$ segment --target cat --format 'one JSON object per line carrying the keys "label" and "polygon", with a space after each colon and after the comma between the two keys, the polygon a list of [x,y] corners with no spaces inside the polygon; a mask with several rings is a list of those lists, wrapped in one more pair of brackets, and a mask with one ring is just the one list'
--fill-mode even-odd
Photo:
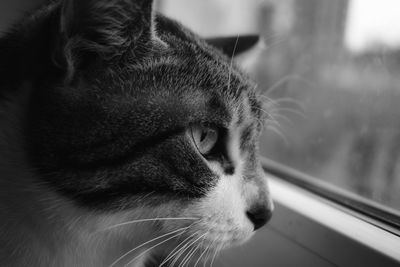
{"label": "cat", "polygon": [[208,260],[221,249],[248,241],[255,231],[267,223],[271,216],[273,207],[266,179],[258,157],[258,139],[267,116],[254,85],[232,61],[233,56],[250,48],[255,41],[254,37],[201,39],[182,25],[155,12],[151,0],[64,0],[49,2],[25,18],[0,39],[0,266],[155,266],[186,261],[190,258]]}

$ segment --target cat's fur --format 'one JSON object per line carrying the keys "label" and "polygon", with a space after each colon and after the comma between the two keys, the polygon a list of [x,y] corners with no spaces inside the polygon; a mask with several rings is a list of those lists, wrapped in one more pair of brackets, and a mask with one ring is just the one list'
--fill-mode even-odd
{"label": "cat's fur", "polygon": [[[262,109],[253,85],[231,62],[229,58],[174,21],[153,13],[151,0],[114,0],[88,1],[66,0],[52,2],[25,19],[0,41],[0,266],[108,266],[129,250],[151,239],[183,227],[188,227],[181,237],[181,241],[190,236],[202,242],[197,255],[209,246],[211,255],[213,250],[244,242],[252,236],[256,220],[260,226],[269,218],[272,208],[265,177],[257,156],[257,140],[261,131]],[[206,157],[198,152],[188,131],[194,125],[212,126],[219,129],[220,137],[212,156]],[[131,264],[141,266],[153,255],[167,255],[174,247],[175,238],[149,251]],[[115,266],[123,266],[146,249],[172,236],[172,234],[137,249],[116,263]],[[139,219],[186,217],[182,220],[160,220],[115,226],[117,224]]]}

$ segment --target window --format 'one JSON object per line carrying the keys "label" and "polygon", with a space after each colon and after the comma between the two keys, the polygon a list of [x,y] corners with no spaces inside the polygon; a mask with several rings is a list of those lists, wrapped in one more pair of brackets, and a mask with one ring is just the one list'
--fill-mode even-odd
{"label": "window", "polygon": [[[292,24],[288,26],[279,45],[274,45],[266,51],[265,60],[266,68],[259,68],[259,72],[268,69],[275,70],[270,75],[269,80],[276,81],[275,87],[268,81],[262,81],[266,86],[274,87],[270,97],[277,99],[281,135],[274,136],[267,131],[263,144],[263,152],[265,156],[306,173],[317,179],[321,179],[391,208],[400,210],[400,158],[400,129],[398,121],[399,116],[400,84],[397,78],[400,64],[398,60],[400,33],[396,28],[400,12],[400,5],[392,1],[354,1],[292,1]],[[269,57],[278,57],[278,62],[269,63]],[[278,14],[274,20],[279,20]],[[274,67],[278,63],[279,69]]]}
{"label": "window", "polygon": [[[400,3],[396,0],[209,0],[205,1],[187,0],[163,0],[160,8],[167,15],[178,19],[203,36],[230,35],[260,32],[265,42],[241,59],[241,64],[259,84],[259,88],[264,91],[264,96],[272,100],[275,120],[268,123],[261,141],[261,152],[265,159],[264,163],[267,171],[280,179],[271,179],[272,195],[276,189],[277,210],[268,231],[249,245],[245,253],[240,254],[240,249],[230,253],[222,265],[242,266],[249,262],[254,266],[265,266],[265,259],[274,266],[375,266],[396,266],[400,259],[400,254],[390,248],[400,246],[400,77]],[[331,222],[327,222],[317,210],[296,204],[303,196],[316,204],[323,213],[333,207]],[[338,226],[337,222],[346,222],[346,218],[358,221],[343,232],[344,224]],[[362,239],[368,236],[374,236],[374,240]],[[291,194],[292,189],[300,194]],[[297,198],[288,200],[289,195]]]}

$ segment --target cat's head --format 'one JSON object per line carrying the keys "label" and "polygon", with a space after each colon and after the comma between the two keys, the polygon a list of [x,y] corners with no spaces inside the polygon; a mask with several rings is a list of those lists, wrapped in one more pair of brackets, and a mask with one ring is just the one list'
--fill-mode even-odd
{"label": "cat's head", "polygon": [[[32,161],[43,184],[55,191],[64,199],[88,213],[111,218],[108,222],[121,223],[131,220],[153,218],[172,218],[149,223],[127,224],[118,228],[129,236],[129,230],[141,228],[160,233],[184,229],[184,236],[204,239],[203,246],[222,247],[245,241],[271,217],[272,206],[266,179],[258,158],[258,141],[265,116],[254,85],[223,52],[240,52],[241,48],[234,37],[232,43],[219,50],[175,22],[153,12],[151,0],[116,0],[86,1],[70,0],[54,5],[52,15],[44,23],[51,34],[46,47],[46,72],[36,78],[29,118],[28,139]],[[221,44],[220,39],[212,44]]]}

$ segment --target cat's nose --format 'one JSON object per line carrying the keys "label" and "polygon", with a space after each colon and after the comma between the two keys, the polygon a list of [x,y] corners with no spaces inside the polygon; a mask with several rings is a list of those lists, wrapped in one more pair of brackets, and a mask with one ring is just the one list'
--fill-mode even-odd
{"label": "cat's nose", "polygon": [[254,225],[254,230],[256,230],[262,227],[263,226],[271,219],[272,215],[272,209],[267,205],[256,205],[249,209],[246,213],[246,214],[249,219]]}

